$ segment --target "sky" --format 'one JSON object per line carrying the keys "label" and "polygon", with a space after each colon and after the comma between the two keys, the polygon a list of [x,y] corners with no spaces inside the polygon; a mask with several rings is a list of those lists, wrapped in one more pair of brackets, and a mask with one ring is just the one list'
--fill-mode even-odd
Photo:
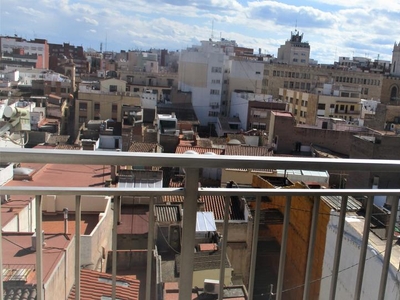
{"label": "sky", "polygon": [[333,63],[340,56],[351,57],[355,56],[376,59],[391,60],[394,42],[400,42],[400,0],[289,0],[277,1],[209,0],[63,0],[0,0],[0,34],[12,36],[17,35],[27,39],[42,38],[51,43],[60,43],[67,42],[99,51],[102,42],[104,51],[137,50],[147,50],[151,48],[174,50],[181,50],[211,38],[215,40],[222,38],[236,41],[239,45],[276,56],[279,46],[285,43],[295,29],[304,34],[303,41],[309,42],[311,47],[311,57],[321,63]]}

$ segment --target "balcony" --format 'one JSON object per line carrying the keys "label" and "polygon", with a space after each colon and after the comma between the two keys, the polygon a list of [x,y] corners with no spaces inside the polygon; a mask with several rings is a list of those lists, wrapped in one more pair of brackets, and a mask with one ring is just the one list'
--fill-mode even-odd
{"label": "balcony", "polygon": [[[73,274],[75,299],[84,299],[81,293],[81,268],[82,264],[81,219],[83,198],[94,197],[92,201],[100,201],[99,197],[113,197],[112,240],[111,265],[112,299],[118,299],[117,292],[120,284],[117,278],[117,232],[120,209],[121,197],[128,196],[148,197],[149,201],[149,228],[154,228],[154,204],[157,198],[165,196],[179,196],[184,198],[184,210],[181,239],[179,288],[179,300],[192,299],[192,288],[194,265],[195,234],[198,198],[204,196],[221,196],[225,198],[225,211],[222,228],[224,237],[228,235],[228,202],[231,197],[254,197],[254,228],[252,232],[248,287],[248,299],[288,299],[286,295],[294,290],[301,291],[302,300],[314,299],[315,282],[321,282],[319,292],[325,288],[326,294],[324,299],[344,299],[337,296],[343,289],[344,281],[339,277],[350,270],[355,272],[350,287],[353,299],[362,299],[362,295],[369,289],[376,291],[377,299],[388,299],[388,293],[399,291],[399,281],[394,270],[398,265],[399,251],[395,245],[396,217],[399,203],[400,189],[349,189],[269,188],[265,187],[251,188],[199,188],[199,171],[204,168],[316,170],[339,171],[400,173],[400,161],[378,160],[331,159],[275,157],[217,156],[181,154],[76,151],[32,149],[1,149],[0,163],[68,164],[118,166],[152,166],[177,167],[185,169],[185,184],[183,188],[135,187],[67,187],[62,185],[54,187],[37,186],[33,180],[28,186],[1,186],[0,195],[26,195],[35,197],[35,220],[36,236],[40,236],[43,229],[42,207],[44,199],[50,195],[64,195],[74,198],[75,216],[75,240],[73,262],[70,267],[74,269]],[[257,266],[263,262],[257,260],[257,251],[262,251],[259,247],[259,234],[262,204],[279,198],[281,202],[281,212],[274,210],[274,222],[264,221],[271,226],[281,226],[276,264],[277,268],[276,285],[272,286],[270,293],[261,298],[255,289],[255,284],[263,274],[263,270],[256,272]],[[310,224],[307,228],[308,235],[303,237],[306,244],[305,261],[301,285],[288,285],[287,259],[289,250],[294,241],[289,236],[290,221],[306,206],[299,206],[301,197],[306,197],[308,202]],[[324,259],[316,255],[321,227],[319,223],[322,215],[320,209],[323,197],[339,196],[341,200],[335,204],[339,208],[334,214],[328,211],[327,216],[336,218],[330,229],[334,234],[334,247],[326,247],[331,256],[323,258],[329,260],[331,269],[324,269],[321,275],[315,278],[313,269],[316,262]],[[374,208],[373,201],[376,196],[385,196],[391,202],[391,213],[388,218],[384,242],[380,249],[375,243],[371,253],[370,230]],[[145,294],[145,299],[152,300],[154,283],[152,259],[154,246],[154,233],[150,229],[148,234]],[[41,238],[35,240],[36,256],[35,268],[37,288],[37,299],[45,299],[43,267],[43,252],[44,248]],[[352,197],[365,197],[365,209],[362,223],[359,218],[346,216],[346,208],[353,203]],[[349,262],[343,244],[347,246],[355,244],[360,254],[356,261]],[[371,281],[365,270],[373,260],[378,281]],[[356,233],[345,230],[349,223],[356,223],[361,232],[359,241],[354,237]],[[221,258],[227,257],[227,239],[221,239]],[[222,263],[219,269],[219,282],[224,282],[226,264]],[[224,285],[220,284],[217,292],[222,296],[224,289]],[[5,275],[4,270],[0,276],[2,283]],[[0,260],[0,267],[4,269],[3,260]],[[3,294],[3,286],[0,286],[0,294]],[[6,255],[2,250],[0,258]],[[266,219],[270,214],[263,214]]]}

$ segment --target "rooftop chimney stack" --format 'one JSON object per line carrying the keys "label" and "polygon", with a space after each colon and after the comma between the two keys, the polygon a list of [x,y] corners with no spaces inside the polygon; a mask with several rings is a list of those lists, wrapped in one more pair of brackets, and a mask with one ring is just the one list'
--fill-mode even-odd
{"label": "rooftop chimney stack", "polygon": [[64,208],[63,210],[64,220],[64,234],[68,234],[68,208]]}

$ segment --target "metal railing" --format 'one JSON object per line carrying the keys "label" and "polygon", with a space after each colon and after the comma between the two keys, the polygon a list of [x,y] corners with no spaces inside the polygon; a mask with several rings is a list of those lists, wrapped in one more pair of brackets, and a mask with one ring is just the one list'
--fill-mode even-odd
{"label": "metal railing", "polygon": [[[179,300],[191,299],[195,237],[195,225],[198,197],[208,195],[224,196],[226,201],[232,196],[256,196],[256,202],[249,283],[249,299],[253,299],[261,197],[265,196],[286,196],[286,202],[281,243],[277,287],[275,299],[282,299],[286,251],[291,204],[293,196],[307,196],[314,197],[316,201],[313,209],[303,293],[303,299],[308,300],[310,291],[313,252],[317,228],[318,208],[321,196],[337,195],[342,197],[334,259],[329,299],[335,299],[346,212],[346,208],[348,196],[368,196],[356,284],[354,288],[354,299],[358,300],[361,296],[373,202],[373,197],[377,195],[392,197],[392,207],[383,262],[381,281],[379,287],[379,299],[384,299],[396,220],[396,215],[400,193],[400,189],[286,189],[234,188],[199,188],[199,168],[276,169],[335,170],[382,172],[400,172],[400,161],[384,160],[331,159],[274,157],[218,156],[148,153],[110,152],[21,149],[0,149],[0,163],[12,162],[17,163],[43,163],[101,165],[127,165],[175,167],[185,168],[185,188],[119,188],[61,187],[11,187],[3,186],[0,190],[0,194],[15,195],[36,195],[36,233],[42,232],[42,195],[76,195],[75,282],[76,299],[80,299],[80,236],[81,196],[88,195],[114,196],[114,205],[118,208],[122,196],[150,196],[150,215],[153,215],[152,204],[155,197],[174,195],[183,196],[185,213],[183,219],[181,263]],[[112,234],[112,298],[116,299],[117,224],[119,211],[114,208],[113,215],[114,219]],[[36,239],[37,287],[43,287],[42,261],[42,246],[40,239]],[[147,260],[146,300],[151,298],[151,259]],[[43,299],[43,289],[37,288],[37,299]],[[224,219],[224,237],[227,232],[228,218]],[[154,247],[149,236],[148,253]],[[154,218],[149,218],[149,229],[154,225]],[[221,263],[220,280],[224,275],[224,267]],[[220,295],[222,295],[223,284],[220,284]],[[2,267],[2,256],[0,252],[0,267]],[[225,204],[225,212],[229,208]],[[4,293],[1,286],[0,294]],[[223,243],[223,249],[227,244]]]}

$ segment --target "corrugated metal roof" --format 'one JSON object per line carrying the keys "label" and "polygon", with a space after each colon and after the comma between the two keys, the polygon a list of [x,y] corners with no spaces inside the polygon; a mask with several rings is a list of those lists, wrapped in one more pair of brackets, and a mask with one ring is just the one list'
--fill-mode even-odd
{"label": "corrugated metal roof", "polygon": [[130,175],[121,175],[119,179],[118,186],[120,188],[162,188],[162,171],[132,171]]}
{"label": "corrugated metal roof", "polygon": [[[340,211],[342,196],[322,196],[321,199],[325,201],[332,208],[337,211]],[[351,196],[349,196],[348,199],[346,212],[355,212],[361,209],[362,206],[360,202]]]}
{"label": "corrugated metal roof", "polygon": [[196,232],[212,232],[216,231],[216,226],[213,212],[197,212],[196,225]]}
{"label": "corrugated metal roof", "polygon": [[155,205],[154,210],[155,212],[156,222],[171,223],[176,223],[181,221],[180,206],[178,205]]}

